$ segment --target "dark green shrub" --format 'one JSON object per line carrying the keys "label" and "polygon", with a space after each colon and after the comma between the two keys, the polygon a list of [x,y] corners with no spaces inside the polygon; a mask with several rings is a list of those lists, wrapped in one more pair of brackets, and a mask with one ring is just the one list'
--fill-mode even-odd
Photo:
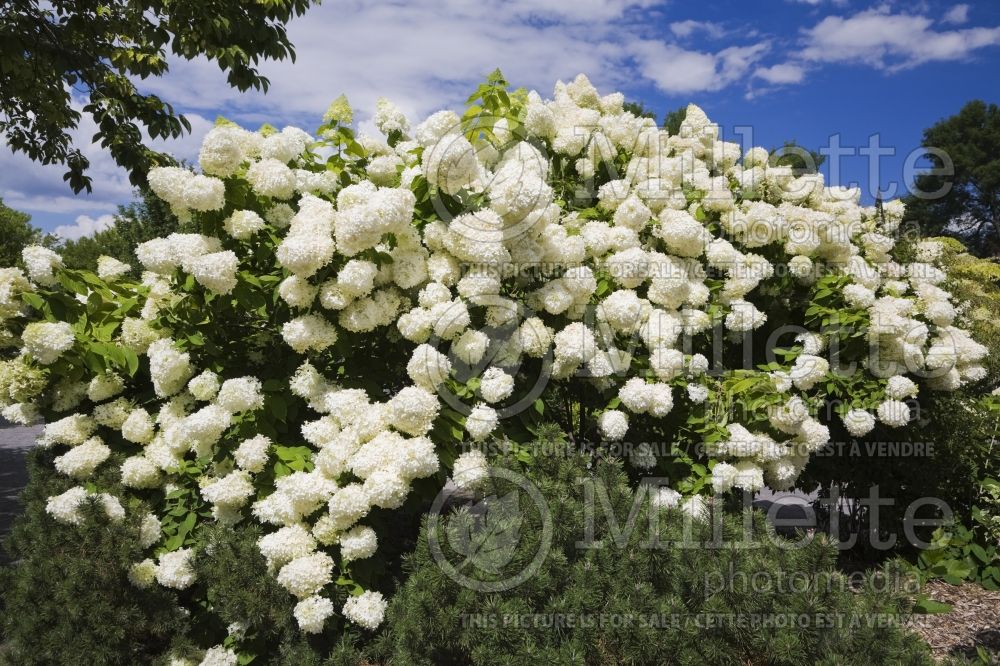
{"label": "dark green shrub", "polygon": [[[541,493],[551,513],[552,546],[541,568],[520,585],[505,591],[482,592],[456,583],[438,564],[429,545],[430,527],[426,521],[416,552],[407,559],[408,578],[391,602],[385,629],[373,650],[377,661],[396,664],[812,664],[931,664],[927,649],[920,640],[897,625],[907,614],[901,596],[872,584],[854,593],[834,568],[836,552],[822,536],[797,550],[773,534],[760,513],[734,514],[717,511],[712,521],[684,521],[681,511],[661,509],[653,521],[646,501],[639,505],[634,529],[618,547],[613,540],[615,526],[599,507],[593,514],[594,536],[606,544],[602,549],[580,549],[588,521],[581,478],[604,488],[621,531],[637,496],[617,461],[590,461],[590,457],[568,452],[563,455],[539,456],[525,474]],[[476,559],[464,572],[478,566],[477,580],[498,581],[524,570],[534,556],[543,527],[542,515],[524,493],[517,492],[518,510],[489,523],[496,504],[517,490],[508,480],[493,478],[487,494],[485,523],[469,519],[483,506],[460,508],[441,520],[444,534],[456,523],[461,529],[492,524],[496,538],[474,541],[493,554],[503,551],[504,535],[514,533],[516,547],[498,558]],[[469,556],[460,539],[434,537],[450,563]],[[724,546],[708,548],[703,545],[713,540],[713,521]],[[644,547],[651,534],[659,537],[660,548]],[[514,459],[498,462],[517,469]]]}
{"label": "dark green shrub", "polygon": [[[194,563],[200,585],[205,586],[205,597],[211,605],[204,617],[193,618],[191,632],[202,637],[198,644],[222,643],[229,626],[237,625],[243,628],[238,633],[241,654],[254,655],[258,658],[254,663],[279,664],[290,666],[313,666],[356,663],[359,659],[355,645],[358,636],[339,622],[331,622],[321,636],[306,637],[299,632],[293,614],[295,599],[267,572],[265,560],[258,550],[257,541],[262,533],[258,526],[240,524],[233,528],[214,526],[206,536],[205,545]],[[342,605],[347,596],[347,590],[341,590],[335,601]]]}
{"label": "dark green shrub", "polygon": [[[934,238],[943,244],[943,263],[949,275],[946,288],[954,294],[956,304],[963,303],[962,325],[991,352],[983,362],[988,371],[987,379],[966,386],[955,392],[920,391],[917,418],[906,428],[890,429],[880,425],[855,446],[838,418],[828,419],[832,440],[840,445],[829,455],[813,456],[798,484],[809,490],[819,485],[820,498],[829,498],[834,491],[838,497],[852,500],[853,509],[847,520],[841,520],[842,538],[855,538],[857,545],[847,551],[848,558],[870,561],[897,554],[916,560],[920,553],[905,537],[904,522],[906,509],[920,498],[934,498],[946,503],[958,525],[976,530],[975,507],[984,508],[984,480],[1000,474],[995,438],[1000,430],[1000,404],[990,392],[1000,367],[1000,321],[995,317],[1000,308],[1000,264],[968,255],[959,241],[949,238]],[[877,485],[879,497],[892,500],[893,505],[880,507],[878,525],[874,525],[867,509],[856,501],[869,497],[872,487]],[[915,444],[916,455],[888,455],[868,444],[880,442],[905,442]],[[877,533],[881,541],[895,536],[897,546],[889,550],[872,549],[868,536]],[[903,242],[899,248],[901,261],[915,260],[913,243]],[[935,528],[931,526],[914,529],[921,542],[930,543]],[[924,519],[941,515],[931,507],[926,505],[916,515]],[[818,505],[821,515],[826,508]]]}
{"label": "dark green shrub", "polygon": [[137,588],[128,581],[129,566],[147,557],[136,541],[138,512],[129,511],[125,520],[117,524],[109,522],[102,510],[92,506],[86,508],[86,524],[76,527],[59,524],[45,513],[46,497],[60,493],[75,484],[52,469],[52,453],[38,448],[29,454],[30,481],[23,497],[25,512],[17,521],[6,544],[12,563],[2,570],[3,633],[0,663],[21,666],[33,664],[147,664],[165,650],[174,637],[184,632],[188,622],[171,592],[155,585],[146,591]]}

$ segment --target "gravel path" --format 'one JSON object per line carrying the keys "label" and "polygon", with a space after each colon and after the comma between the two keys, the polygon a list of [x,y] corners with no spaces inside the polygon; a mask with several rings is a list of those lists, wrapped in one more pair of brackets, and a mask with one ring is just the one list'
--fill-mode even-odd
{"label": "gravel path", "polygon": [[[26,455],[41,432],[42,426],[28,427],[14,426],[0,419],[0,539],[5,538],[10,529],[12,522],[21,509],[18,497],[27,482]],[[0,560],[4,560],[4,554],[0,551]]]}

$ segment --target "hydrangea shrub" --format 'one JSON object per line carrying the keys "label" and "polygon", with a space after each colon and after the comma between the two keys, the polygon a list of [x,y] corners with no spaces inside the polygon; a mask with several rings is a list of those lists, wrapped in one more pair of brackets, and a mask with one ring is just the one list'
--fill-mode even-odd
{"label": "hydrangea shrub", "polygon": [[[474,487],[484,479],[488,458],[473,445],[501,440],[523,447],[543,414],[585,443],[634,443],[628,459],[637,472],[670,477],[672,498],[696,509],[702,495],[736,489],[789,488],[829,436],[833,413],[853,436],[862,437],[879,421],[894,428],[907,424],[919,390],[951,390],[982,379],[985,350],[961,326],[961,308],[946,291],[940,243],[922,242],[912,262],[894,258],[894,234],[904,214],[900,202],[862,208],[857,190],[825,186],[822,176],[771,165],[767,150],[725,142],[701,109],[691,105],[677,136],[623,110],[622,94],[600,95],[584,76],[556,86],[552,99],[508,88],[497,74],[477,89],[462,115],[441,110],[415,126],[391,103],[380,99],[373,121],[384,136],[355,136],[351,109],[343,97],[332,104],[316,134],[266,126],[255,132],[222,122],[204,138],[197,172],[173,166],[150,171],[150,188],[199,233],[175,234],[139,245],[142,281],[132,281],[125,263],[103,259],[96,274],[65,269],[56,253],[37,246],[24,250],[25,271],[0,270],[0,339],[14,351],[0,366],[0,400],[5,418],[22,423],[46,422],[41,444],[59,450],[54,467],[79,485],[48,501],[52,520],[76,524],[82,503],[94,497],[113,522],[132,511],[145,511],[137,538],[149,554],[133,568],[133,584],[186,590],[196,581],[191,561],[206,525],[254,521],[265,528],[258,545],[274,578],[297,600],[294,615],[302,632],[320,633],[335,614],[367,631],[380,625],[388,600],[353,583],[351,566],[378,553],[380,535],[365,520],[371,511],[399,509],[420,480]],[[95,469],[116,464],[129,497],[115,497],[91,481]],[[324,592],[344,584],[355,593],[338,608]],[[216,647],[210,663],[230,663],[231,648]]]}

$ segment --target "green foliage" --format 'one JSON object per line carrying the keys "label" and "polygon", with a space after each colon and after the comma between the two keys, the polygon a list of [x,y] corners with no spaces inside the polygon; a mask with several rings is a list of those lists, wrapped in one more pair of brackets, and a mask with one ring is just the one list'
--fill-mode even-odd
{"label": "green foliage", "polygon": [[[225,2],[188,2],[156,3],[126,0],[108,2],[56,0],[52,2],[28,1],[0,4],[0,129],[10,148],[44,164],[61,163],[69,169],[63,177],[75,191],[90,190],[89,161],[73,143],[71,133],[84,113],[91,115],[98,129],[93,140],[109,151],[118,164],[130,171],[132,184],[141,185],[148,168],[171,159],[150,149],[143,141],[143,133],[154,139],[174,138],[190,130],[190,123],[157,95],[141,93],[134,82],[168,72],[168,53],[190,60],[203,55],[226,72],[229,84],[238,90],[267,89],[270,81],[257,72],[259,60],[295,57],[284,26],[291,18],[303,14],[310,4],[309,0],[277,0],[236,4]],[[71,92],[89,97],[81,112],[73,107]]]}
{"label": "green foliage", "polygon": [[[128,518],[119,524],[109,522],[100,507],[86,507],[86,522],[79,527],[58,524],[45,511],[47,497],[64,491],[75,483],[52,470],[53,452],[37,448],[29,454],[30,481],[23,497],[25,508],[5,546],[14,562],[0,572],[3,601],[3,636],[0,663],[20,666],[51,664],[130,664],[149,663],[186,629],[187,621],[171,592],[156,585],[144,591],[128,582],[129,567],[145,557],[136,536],[140,512],[127,506]],[[100,481],[113,488],[116,472],[108,468]]]}
{"label": "green foliage", "polygon": [[773,166],[790,166],[796,175],[811,174],[817,173],[827,156],[801,146],[794,140],[788,140],[781,146],[770,151],[769,164]]}
{"label": "green foliage", "polygon": [[686,116],[687,107],[685,106],[666,113],[662,125],[671,135],[679,135],[680,127]]}
{"label": "green foliage", "polygon": [[995,260],[978,258],[967,252],[965,246],[955,239],[944,236],[930,239],[944,244],[943,263],[949,274],[948,287],[955,296],[956,302],[968,303],[964,317],[968,328],[975,338],[990,349],[990,355],[983,361],[991,377],[996,377],[1000,369],[1000,321],[995,314],[1000,311],[1000,265]]}
{"label": "green foliage", "polygon": [[[182,229],[180,224],[167,205],[145,188],[138,190],[139,199],[125,206],[120,206],[113,226],[88,237],[67,241],[58,249],[66,266],[75,269],[95,270],[99,256],[106,255],[137,267],[135,248],[141,243],[159,237],[164,237]],[[133,273],[138,278],[138,268]]]}
{"label": "green foliage", "polygon": [[917,177],[912,189],[915,193],[906,199],[909,218],[915,221],[926,235],[950,234],[967,241],[972,252],[980,256],[995,255],[1000,249],[1000,158],[1000,107],[977,100],[966,104],[957,114],[938,122],[924,131],[922,145],[927,151],[925,157],[933,171],[953,167],[953,175],[926,173]]}
{"label": "green foliage", "polygon": [[474,142],[490,141],[495,144],[500,143],[493,131],[495,124],[501,120],[506,120],[508,130],[517,134],[522,125],[522,117],[526,107],[527,91],[523,88],[513,91],[508,91],[508,83],[501,71],[497,69],[488,75],[486,81],[478,86],[466,101],[467,107],[462,117],[463,128],[468,139]]}
{"label": "green foliage", "polygon": [[[385,630],[374,649],[374,660],[399,664],[725,664],[930,664],[929,654],[919,640],[889,621],[905,615],[905,604],[888,592],[876,591],[874,585],[853,593],[834,569],[835,550],[821,538],[800,549],[781,547],[760,513],[717,515],[723,547],[705,547],[715,536],[711,523],[686,519],[677,510],[660,511],[654,523],[644,501],[635,514],[635,529],[616,546],[614,532],[623,529],[637,495],[617,461],[597,460],[568,450],[560,454],[551,443],[526,472],[510,457],[498,463],[525,472],[544,498],[551,513],[552,546],[541,568],[518,587],[500,592],[479,592],[457,584],[438,566],[428,544],[428,524],[408,565],[409,577],[391,603]],[[502,579],[524,569],[534,556],[544,520],[524,493],[518,493],[520,513],[497,527],[497,538],[507,533],[518,545],[496,562],[495,573],[480,568],[478,580]],[[598,549],[580,548],[588,522],[582,479],[606,490],[617,524],[598,508],[594,515],[594,535],[604,546]],[[751,619],[791,615],[827,619],[827,624],[778,628],[755,625]],[[485,500],[508,497],[517,488],[500,479],[493,479]],[[469,509],[460,507],[443,520],[445,529],[468,522]],[[461,557],[448,538],[440,540],[445,558]],[[755,574],[758,590],[739,584]],[[750,529],[755,547],[748,547],[743,520]],[[659,535],[659,548],[646,547],[651,535]],[[555,618],[563,618],[561,626],[551,625]],[[721,621],[707,626],[706,617]],[[737,617],[750,623],[739,627]]]}
{"label": "green foliage", "polygon": [[921,553],[917,560],[917,571],[926,579],[938,578],[955,585],[968,581],[977,583],[990,590],[1000,589],[1000,552],[998,548],[1000,529],[1000,482],[988,477],[982,484],[984,507],[974,506],[971,512],[972,528],[957,523],[939,528],[933,534],[931,547]]}
{"label": "green foliage", "polygon": [[31,215],[9,208],[0,198],[0,266],[4,267],[21,265],[21,251],[27,246],[41,243],[45,241],[43,232],[30,224]]}
{"label": "green foliage", "polygon": [[623,110],[632,114],[637,117],[644,117],[656,120],[657,114],[654,110],[647,108],[642,101],[632,102],[634,101],[627,101],[623,103]]}

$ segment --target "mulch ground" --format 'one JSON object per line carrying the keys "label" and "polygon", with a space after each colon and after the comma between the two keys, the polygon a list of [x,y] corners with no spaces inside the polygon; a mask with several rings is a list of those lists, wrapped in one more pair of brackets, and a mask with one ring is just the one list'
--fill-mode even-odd
{"label": "mulch ground", "polygon": [[943,659],[949,656],[975,656],[977,646],[983,646],[992,653],[995,660],[1000,653],[1000,591],[988,591],[975,584],[955,586],[939,581],[929,581],[923,590],[932,599],[952,605],[951,612],[914,616],[913,629],[930,644],[936,658]]}

